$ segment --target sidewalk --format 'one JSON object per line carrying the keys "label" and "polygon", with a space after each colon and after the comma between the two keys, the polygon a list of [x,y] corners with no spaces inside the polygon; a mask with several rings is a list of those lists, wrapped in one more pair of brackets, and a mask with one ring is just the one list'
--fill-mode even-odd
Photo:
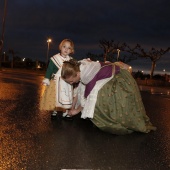
{"label": "sidewalk", "polygon": [[45,75],[46,70],[31,69],[17,68],[3,68],[0,70],[1,74],[3,72],[9,71],[7,72],[13,72],[28,73],[37,74],[41,75]]}
{"label": "sidewalk", "polygon": [[151,93],[152,94],[157,94],[166,95],[170,95],[170,87],[159,87],[149,86],[139,85],[140,92],[141,91],[146,91]]}

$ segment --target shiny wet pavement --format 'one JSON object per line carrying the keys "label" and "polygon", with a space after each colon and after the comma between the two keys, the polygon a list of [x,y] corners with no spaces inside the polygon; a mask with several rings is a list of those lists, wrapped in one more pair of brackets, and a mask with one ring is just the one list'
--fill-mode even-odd
{"label": "shiny wet pavement", "polygon": [[88,120],[79,119],[79,116],[75,117],[73,121],[62,120],[61,116],[54,120],[51,120],[49,112],[45,112],[39,111],[39,100],[42,90],[41,82],[44,75],[36,72],[33,73],[13,71],[8,70],[0,72],[0,170],[52,170],[71,169],[102,170],[163,170],[170,169],[170,100],[169,96],[156,95],[149,93],[146,91],[142,91],[142,96],[147,113],[150,118],[152,123],[157,127],[157,131],[149,133],[150,134],[135,133],[123,136],[112,135],[101,131],[94,127],[92,123]]}

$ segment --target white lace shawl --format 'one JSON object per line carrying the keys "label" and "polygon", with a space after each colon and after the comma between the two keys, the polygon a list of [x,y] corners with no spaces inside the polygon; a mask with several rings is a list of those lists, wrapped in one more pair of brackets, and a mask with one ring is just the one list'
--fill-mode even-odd
{"label": "white lace shawl", "polygon": [[84,84],[88,84],[94,77],[98,72],[100,70],[101,66],[99,62],[90,61],[85,59],[80,61],[81,63],[80,68],[80,72],[81,82]]}

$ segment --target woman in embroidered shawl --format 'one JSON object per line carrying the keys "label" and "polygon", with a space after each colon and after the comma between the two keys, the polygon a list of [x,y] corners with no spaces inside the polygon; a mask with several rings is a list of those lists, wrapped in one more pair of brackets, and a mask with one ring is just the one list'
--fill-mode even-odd
{"label": "woman in embroidered shawl", "polygon": [[78,102],[78,106],[74,109],[70,110],[69,113],[72,116],[77,114],[81,111],[81,118],[90,118],[93,123],[100,129],[107,132],[118,135],[129,134],[135,131],[146,133],[156,129],[151,123],[149,118],[146,114],[145,109],[143,104],[138,86],[135,81],[130,72],[130,67],[125,64],[120,62],[110,63],[102,63],[84,60],[78,62],[74,60],[67,61],[69,62],[64,62],[61,73],[62,78],[67,82],[71,84],[75,83],[80,82],[77,92]]}
{"label": "woman in embroidered shawl", "polygon": [[73,54],[74,52],[74,43],[69,39],[64,39],[59,45],[59,47],[60,53],[57,54],[51,57],[50,60],[45,76],[45,77],[42,84],[46,86],[46,88],[41,98],[40,103],[40,110],[54,110],[54,113],[53,111],[52,116],[56,116],[58,110],[64,110],[63,116],[65,116],[67,115],[67,111],[66,110],[71,108],[73,95],[72,97],[73,90],[71,85],[67,83],[62,79],[61,78],[61,68],[64,61],[67,61],[71,59],[70,54]]}

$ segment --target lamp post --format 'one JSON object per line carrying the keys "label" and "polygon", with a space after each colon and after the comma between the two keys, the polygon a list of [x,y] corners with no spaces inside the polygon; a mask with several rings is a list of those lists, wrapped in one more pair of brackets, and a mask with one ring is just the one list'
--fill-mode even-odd
{"label": "lamp post", "polygon": [[118,51],[117,56],[117,62],[118,60],[120,55],[120,51],[121,50],[117,49],[117,53]]}
{"label": "lamp post", "polygon": [[4,0],[4,12],[2,26],[2,34],[0,40],[0,71],[2,68],[2,58],[1,54],[3,47],[4,43],[4,39],[5,25],[6,20],[7,6],[7,0]]}
{"label": "lamp post", "polygon": [[5,52],[3,52],[4,56],[4,63],[6,61],[5,56]]}
{"label": "lamp post", "polygon": [[47,48],[47,52],[46,65],[46,69],[48,65],[48,59],[49,51],[50,43],[53,41],[49,38],[47,41],[48,46]]}

